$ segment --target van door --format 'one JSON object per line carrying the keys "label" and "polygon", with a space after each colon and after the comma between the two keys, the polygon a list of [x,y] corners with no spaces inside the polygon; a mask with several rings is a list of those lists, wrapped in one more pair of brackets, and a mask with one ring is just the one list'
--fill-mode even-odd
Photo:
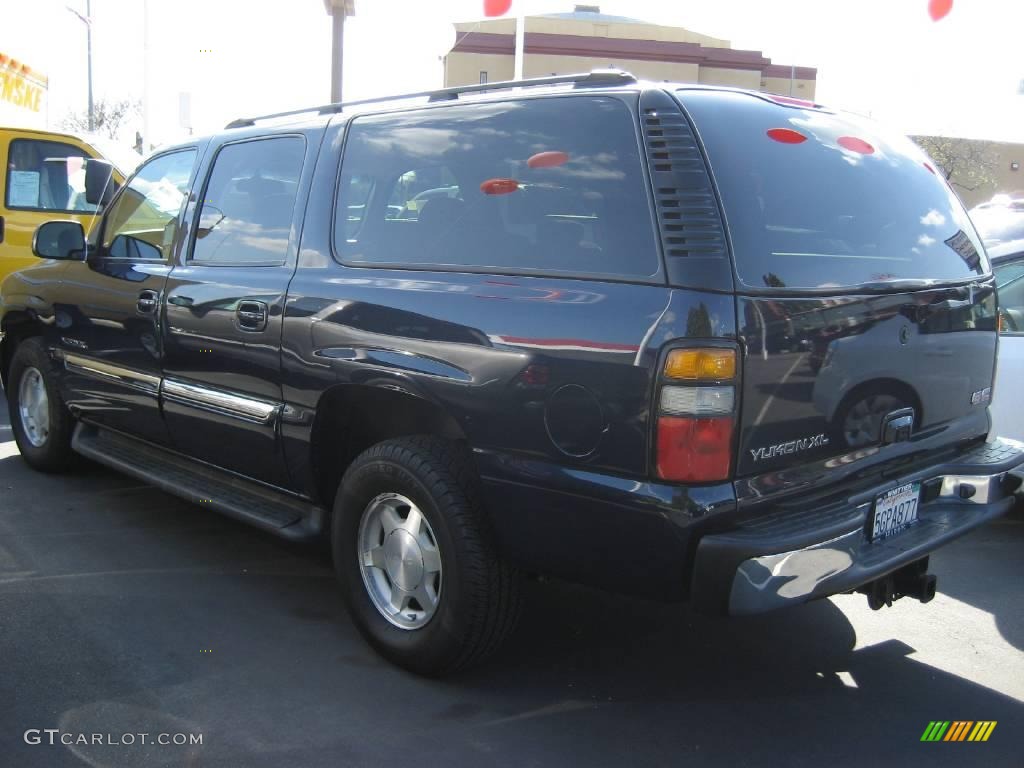
{"label": "van door", "polygon": [[39,261],[32,254],[31,244],[34,232],[41,223],[57,218],[78,220],[87,232],[92,228],[96,206],[85,201],[84,186],[84,165],[87,158],[95,156],[85,145],[71,138],[37,132],[0,130],[0,165],[3,169],[4,194],[0,200],[0,282],[8,274]]}

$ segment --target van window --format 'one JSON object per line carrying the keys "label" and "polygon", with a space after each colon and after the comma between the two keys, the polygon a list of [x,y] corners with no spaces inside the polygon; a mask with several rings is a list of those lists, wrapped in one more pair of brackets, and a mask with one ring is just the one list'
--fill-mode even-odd
{"label": "van window", "polygon": [[227,144],[217,153],[202,200],[191,257],[197,263],[229,265],[246,264],[266,265],[283,263],[286,258],[297,190],[305,153],[305,140],[297,135]]}
{"label": "van window", "polygon": [[95,212],[98,206],[88,203],[85,198],[84,165],[89,155],[77,147],[61,142],[31,139],[13,139],[9,146],[5,198],[6,208],[50,211],[83,212]]}
{"label": "van window", "polygon": [[447,107],[355,118],[348,130],[335,217],[336,250],[344,263],[370,265],[414,265],[644,279],[660,273],[660,261],[633,117],[626,104],[615,98],[570,96]]}
{"label": "van window", "polygon": [[979,239],[962,205],[925,154],[907,137],[884,134],[875,123],[849,115],[781,106],[753,95],[691,89],[679,92],[704,144],[727,219],[739,280],[748,287],[826,289],[905,279],[962,280],[988,272],[988,264]]}

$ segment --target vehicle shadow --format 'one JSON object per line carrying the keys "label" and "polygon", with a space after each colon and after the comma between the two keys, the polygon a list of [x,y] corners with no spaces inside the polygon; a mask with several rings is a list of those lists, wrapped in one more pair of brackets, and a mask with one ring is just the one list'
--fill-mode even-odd
{"label": "vehicle shadow", "polygon": [[[562,582],[528,582],[523,620],[502,651],[481,667],[439,681],[414,677],[385,663],[362,641],[341,604],[329,559],[321,549],[292,544],[154,490],[132,491],[133,481],[95,466],[54,481],[28,472],[14,455],[0,460],[0,481],[14,487],[0,514],[9,552],[31,575],[5,583],[0,568],[0,603],[8,617],[0,637],[0,654],[9,661],[0,680],[0,699],[14,703],[0,718],[2,733],[18,735],[27,727],[65,727],[88,733],[179,729],[203,732],[207,738],[194,765],[378,765],[410,759],[462,766],[663,765],[829,765],[898,764],[961,765],[970,749],[990,765],[1020,764],[1015,733],[1024,727],[1022,703],[916,658],[913,646],[894,638],[861,648],[852,618],[830,600],[757,617],[724,620],[696,615],[685,606],[613,595]],[[182,765],[181,750],[151,753],[87,746],[75,752],[47,751],[47,765]],[[932,745],[919,742],[929,720],[994,719],[1000,724],[986,745]],[[950,587],[981,571],[993,582],[1018,572],[1016,563],[982,561],[986,539],[978,540],[982,551],[953,551],[941,565]],[[1011,583],[1003,590],[986,590],[981,582],[957,599],[983,602],[1004,623],[1019,600]],[[0,752],[26,766],[42,755],[4,736]],[[929,611],[935,607],[900,604],[890,610]],[[982,657],[978,664],[1003,665],[1008,660]]]}

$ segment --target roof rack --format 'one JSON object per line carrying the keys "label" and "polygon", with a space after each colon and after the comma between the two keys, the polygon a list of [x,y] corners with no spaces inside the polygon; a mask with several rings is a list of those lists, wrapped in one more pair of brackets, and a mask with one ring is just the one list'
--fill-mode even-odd
{"label": "roof rack", "polygon": [[462,94],[526,87],[572,84],[578,88],[611,87],[636,83],[638,78],[627,72],[616,69],[596,69],[588,73],[571,74],[510,81],[466,85],[434,90],[335,103],[252,117],[235,119],[226,125],[226,129],[254,126],[259,121],[288,117],[310,113],[322,115],[338,113],[349,107],[416,98],[426,98],[431,102],[456,100]]}

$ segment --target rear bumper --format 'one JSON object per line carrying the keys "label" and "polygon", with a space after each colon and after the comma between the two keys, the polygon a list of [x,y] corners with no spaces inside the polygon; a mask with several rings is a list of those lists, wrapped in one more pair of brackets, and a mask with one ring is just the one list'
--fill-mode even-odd
{"label": "rear bumper", "polygon": [[[827,508],[808,510],[792,508],[767,514],[728,532],[704,536],[697,547],[691,595],[696,607],[709,613],[754,614],[854,589],[925,556],[947,542],[1009,511],[1014,503],[1013,492],[1021,481],[1010,473],[1024,463],[1024,444],[997,438],[952,461],[898,477]],[[889,488],[916,481],[922,482],[922,503],[919,508],[919,520],[907,530],[891,538],[873,544],[867,539],[866,524],[875,498]]]}

